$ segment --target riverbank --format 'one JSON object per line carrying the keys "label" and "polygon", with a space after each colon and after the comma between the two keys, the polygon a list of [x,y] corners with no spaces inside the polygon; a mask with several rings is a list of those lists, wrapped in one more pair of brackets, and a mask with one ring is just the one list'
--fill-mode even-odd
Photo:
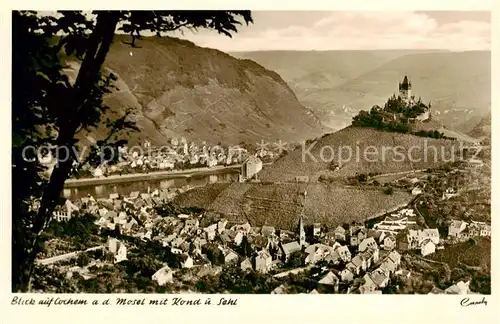
{"label": "riverbank", "polygon": [[104,177],[96,178],[70,179],[66,180],[63,188],[73,188],[85,186],[100,185],[112,184],[128,182],[141,181],[158,180],[174,178],[188,178],[197,175],[206,175],[222,173],[241,168],[241,164],[234,164],[236,165],[224,166],[218,166],[211,168],[197,168],[186,170],[158,171],[146,173],[139,173],[119,175],[112,175]]}

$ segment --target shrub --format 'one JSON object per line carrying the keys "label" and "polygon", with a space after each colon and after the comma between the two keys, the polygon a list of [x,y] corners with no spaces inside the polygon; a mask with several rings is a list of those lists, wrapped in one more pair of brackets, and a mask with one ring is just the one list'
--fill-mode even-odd
{"label": "shrub", "polygon": [[83,267],[87,266],[90,262],[90,260],[89,256],[85,253],[80,253],[77,258],[76,262],[78,266]]}

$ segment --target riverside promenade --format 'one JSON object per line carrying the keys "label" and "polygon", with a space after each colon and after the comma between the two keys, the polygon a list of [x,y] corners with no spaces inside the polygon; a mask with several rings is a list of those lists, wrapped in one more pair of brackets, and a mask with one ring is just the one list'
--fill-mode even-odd
{"label": "riverside promenade", "polygon": [[68,179],[64,184],[64,188],[73,188],[83,186],[113,184],[127,182],[140,181],[157,180],[173,178],[181,178],[183,177],[188,178],[197,175],[205,175],[223,173],[232,170],[240,169],[242,165],[240,164],[234,164],[236,165],[224,166],[217,166],[210,168],[196,168],[185,170],[157,171],[146,173],[138,173],[118,175],[113,175],[94,178]]}

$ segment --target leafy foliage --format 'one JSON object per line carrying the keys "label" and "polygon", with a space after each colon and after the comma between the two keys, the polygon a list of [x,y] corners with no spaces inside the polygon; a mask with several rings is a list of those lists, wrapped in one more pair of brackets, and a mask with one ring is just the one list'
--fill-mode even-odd
{"label": "leafy foliage", "polygon": [[[29,290],[35,257],[40,252],[39,235],[48,224],[66,179],[80,166],[73,151],[84,152],[77,142],[77,136],[103,123],[110,132],[92,147],[85,162],[98,163],[103,153],[98,147],[105,145],[115,147],[125,142],[119,138],[131,130],[137,130],[129,112],[112,120],[102,120],[103,113],[109,109],[103,102],[103,96],[111,91],[116,77],[112,74],[104,74],[102,68],[117,28],[131,34],[133,47],[135,38],[144,30],[154,31],[159,36],[165,32],[185,28],[208,28],[228,36],[237,31],[237,26],[242,24],[239,19],[248,24],[253,21],[249,11],[95,11],[89,16],[80,11],[60,11],[55,15],[45,15],[32,11],[12,11],[13,40],[12,127],[13,146],[12,151],[13,200],[12,271],[13,275],[12,286],[13,291]],[[76,79],[73,83],[64,72],[64,61],[65,57],[74,57],[82,61]],[[57,159],[51,171],[37,159],[36,149],[46,146]],[[35,200],[39,203],[37,208],[32,208]],[[68,155],[61,156],[62,151]]]}
{"label": "leafy foliage", "polygon": [[430,131],[425,131],[423,130],[415,132],[412,131],[412,120],[413,120],[430,109],[430,105],[425,105],[420,99],[415,102],[408,103],[401,98],[394,95],[388,99],[383,108],[377,105],[372,107],[369,111],[361,110],[357,115],[353,117],[352,125],[359,127],[368,127],[386,131],[402,133],[411,133],[418,136],[436,138],[446,138],[443,133],[436,130]]}

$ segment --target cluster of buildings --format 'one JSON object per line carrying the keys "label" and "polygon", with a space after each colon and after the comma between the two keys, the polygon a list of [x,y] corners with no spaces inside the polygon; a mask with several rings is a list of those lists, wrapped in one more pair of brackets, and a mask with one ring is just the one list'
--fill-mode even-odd
{"label": "cluster of buildings", "polygon": [[387,240],[387,244],[393,244],[398,249],[402,251],[413,250],[419,250],[422,256],[426,256],[435,252],[437,248],[441,248],[440,243],[440,237],[438,229],[418,229],[416,219],[416,215],[414,209],[408,208],[403,208],[397,213],[392,214],[388,216],[382,221],[374,225],[374,229],[375,229],[383,234]]}
{"label": "cluster of buildings", "polygon": [[[234,146],[226,148],[217,145],[211,146],[205,143],[198,145],[193,142],[189,143],[184,139],[181,140],[173,139],[170,145],[166,145],[159,148],[152,148],[149,142],[145,141],[142,147],[129,148],[125,146],[118,149],[118,162],[112,165],[105,163],[91,170],[94,177],[101,177],[107,174],[114,174],[129,170],[169,170],[184,169],[192,167],[205,167],[212,168],[218,166],[224,166],[242,163],[250,157],[256,157],[240,146]],[[273,157],[273,152],[259,151],[259,157]]]}
{"label": "cluster of buildings", "polygon": [[[129,227],[134,224],[134,218],[129,214],[132,209],[142,211],[138,214],[147,215],[145,210],[153,210],[154,207],[159,206],[170,201],[176,196],[193,188],[192,186],[187,185],[180,188],[156,189],[152,191],[148,188],[148,192],[144,193],[137,191],[131,192],[128,197],[121,196],[117,193],[111,193],[108,198],[100,198],[96,199],[90,195],[84,197],[77,201],[73,202],[68,199],[65,200],[64,204],[56,206],[55,210],[53,213],[53,218],[58,221],[67,221],[82,212],[87,212],[99,216],[99,223],[104,225],[113,231],[117,224],[121,225],[125,230]],[[32,208],[36,209],[39,204],[37,201]]]}
{"label": "cluster of buildings", "polygon": [[455,240],[460,241],[465,241],[471,238],[480,236],[487,237],[491,237],[491,225],[484,222],[471,221],[470,223],[460,220],[453,220],[449,222],[448,231],[448,237]]}
{"label": "cluster of buildings", "polygon": [[261,159],[272,159],[276,157],[275,153],[269,150],[261,149],[253,154],[246,149],[237,145],[229,147],[223,147],[218,145],[212,146],[205,143],[198,145],[193,142],[188,143],[183,137],[181,140],[173,139],[169,145],[165,145],[158,148],[151,148],[151,142],[145,141],[141,147],[128,148],[127,145],[118,149],[118,162],[109,166],[106,162],[91,170],[93,177],[100,177],[110,174],[119,174],[128,170],[134,170],[138,171],[143,170],[180,170],[192,167],[203,167],[212,168],[218,166],[224,166],[247,163],[249,165],[242,168],[242,179],[245,180],[251,178],[262,169],[262,163]]}
{"label": "cluster of buildings", "polygon": [[[59,221],[63,221],[82,210],[98,215],[97,225],[102,229],[114,230],[118,228],[122,234],[156,242],[177,257],[178,266],[165,265],[151,277],[160,285],[165,285],[174,281],[175,268],[203,268],[214,273],[221,270],[218,265],[231,265],[242,269],[281,277],[317,266],[323,269],[317,283],[330,288],[332,292],[346,291],[350,293],[380,293],[395,276],[410,277],[411,273],[401,267],[401,252],[411,250],[418,251],[422,256],[426,256],[443,247],[438,229],[418,228],[416,211],[411,208],[403,208],[387,216],[371,228],[355,223],[338,227],[325,233],[319,223],[312,224],[310,233],[315,243],[307,242],[302,213],[299,217],[299,234],[270,226],[252,227],[249,223],[237,224],[220,219],[210,224],[204,222],[204,215],[182,214],[165,217],[158,215],[155,208],[171,200],[177,193],[175,189],[150,191],[146,193],[132,192],[127,198],[112,193],[108,199],[83,198],[80,202],[73,203],[68,201],[53,216]],[[474,236],[491,236],[491,226],[485,223],[477,222],[468,223],[454,220],[449,223],[448,238],[462,241]],[[115,263],[127,260],[127,245],[115,239],[109,239],[106,248],[113,254]],[[251,157],[244,163],[241,180],[254,179],[262,166],[259,157]],[[286,284],[275,289],[274,294],[287,293]],[[464,290],[454,286],[448,290],[459,291]],[[301,262],[295,262],[298,257]],[[449,190],[448,194],[455,193]]]}

